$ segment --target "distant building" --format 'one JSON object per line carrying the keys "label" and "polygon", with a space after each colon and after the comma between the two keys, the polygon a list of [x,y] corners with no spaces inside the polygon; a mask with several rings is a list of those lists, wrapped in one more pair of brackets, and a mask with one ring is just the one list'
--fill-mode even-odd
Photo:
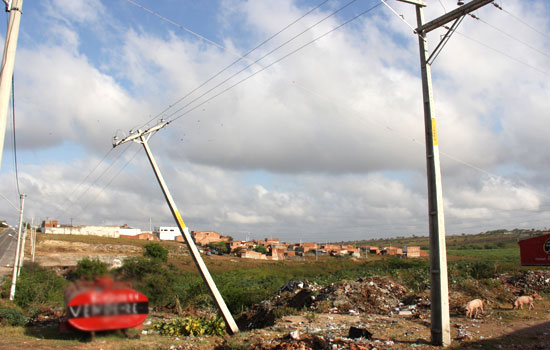
{"label": "distant building", "polygon": [[387,246],[389,247],[384,247],[381,252],[382,256],[383,255],[399,256],[403,255],[403,249],[391,246]]}
{"label": "distant building", "polygon": [[520,249],[521,264],[524,266],[546,266],[550,265],[550,234],[546,234],[541,236],[525,239],[518,242]]}
{"label": "distant building", "polygon": [[56,234],[79,235],[99,236],[103,237],[120,238],[120,226],[83,226],[58,225],[56,226],[42,226],[41,231],[46,234]]}
{"label": "distant building", "polygon": [[191,235],[195,243],[201,245],[205,246],[211,243],[213,243],[221,241],[229,241],[231,237],[221,235],[221,234],[214,231],[193,231],[192,230]]}
{"label": "distant building", "polygon": [[57,220],[46,220],[44,221],[43,221],[41,226],[44,227],[59,227],[58,222]]}
{"label": "distant building", "polygon": [[245,250],[241,252],[240,253],[240,257],[243,258],[256,259],[267,260],[267,256],[266,255],[259,252]]}
{"label": "distant building", "polygon": [[130,227],[126,224],[125,224],[121,227],[120,228],[120,235],[123,236],[137,236],[141,234],[141,229],[137,228],[134,228]]}
{"label": "distant building", "polygon": [[421,250],[419,246],[406,246],[403,248],[403,252],[406,257],[411,258],[416,258],[421,256]]}
{"label": "distant building", "polygon": [[[179,227],[156,227],[154,232],[153,232],[160,240],[177,241],[183,241],[183,240]],[[185,228],[184,228],[188,233],[188,229],[186,226]]]}

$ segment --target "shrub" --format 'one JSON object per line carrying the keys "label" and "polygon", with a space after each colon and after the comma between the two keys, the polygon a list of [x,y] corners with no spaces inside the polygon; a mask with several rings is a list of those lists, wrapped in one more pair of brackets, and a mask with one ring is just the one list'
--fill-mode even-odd
{"label": "shrub", "polygon": [[130,257],[125,259],[122,266],[118,269],[115,272],[119,275],[125,279],[134,280],[141,280],[149,274],[155,274],[159,270],[163,268],[159,261],[145,257]]}
{"label": "shrub", "polygon": [[77,279],[81,278],[85,278],[92,281],[95,277],[107,274],[108,264],[103,262],[96,258],[94,259],[84,258],[77,262],[77,267],[73,275]]}
{"label": "shrub", "polygon": [[13,326],[20,326],[24,325],[26,321],[24,316],[22,312],[18,309],[14,308],[0,308],[0,323],[4,325],[5,324]]}
{"label": "shrub", "polygon": [[[25,263],[22,268],[20,276],[18,277],[14,301],[20,307],[24,310],[34,311],[43,306],[52,306],[63,307],[63,301],[64,289],[68,282],[62,278],[56,275],[54,271],[43,268],[38,263]],[[7,279],[4,288],[7,286],[8,290],[11,283],[11,279]]]}
{"label": "shrub", "polygon": [[156,243],[149,243],[144,246],[145,250],[144,256],[147,257],[154,259],[157,259],[163,262],[167,262],[168,260],[168,250],[161,246],[160,244]]}
{"label": "shrub", "polygon": [[214,335],[223,336],[225,333],[225,324],[222,318],[197,318],[188,317],[184,318],[177,318],[164,322],[159,322],[152,325],[154,329],[160,332],[161,335],[178,336],[187,336]]}
{"label": "shrub", "polygon": [[263,254],[266,254],[267,253],[267,249],[266,247],[262,245],[257,245],[259,246],[256,246],[253,250],[257,252],[259,252]]}

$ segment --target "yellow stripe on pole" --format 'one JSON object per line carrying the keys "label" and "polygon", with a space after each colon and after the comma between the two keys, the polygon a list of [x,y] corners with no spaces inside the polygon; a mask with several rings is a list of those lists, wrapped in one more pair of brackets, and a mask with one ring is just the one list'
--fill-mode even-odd
{"label": "yellow stripe on pole", "polygon": [[436,126],[436,119],[434,118],[432,118],[432,135],[433,145],[436,146],[438,145],[437,129]]}
{"label": "yellow stripe on pole", "polygon": [[183,220],[179,212],[179,211],[176,210],[175,212],[176,218],[178,222],[182,229],[186,227],[186,225],[185,225]]}

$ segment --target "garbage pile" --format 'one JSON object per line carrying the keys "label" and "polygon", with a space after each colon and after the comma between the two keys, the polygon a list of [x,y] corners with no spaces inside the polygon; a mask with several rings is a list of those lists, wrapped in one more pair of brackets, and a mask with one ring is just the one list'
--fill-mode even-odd
{"label": "garbage pile", "polygon": [[362,278],[356,281],[345,281],[341,284],[334,284],[323,289],[319,293],[317,297],[316,303],[310,306],[310,310],[317,310],[323,301],[329,301],[332,307],[329,311],[337,313],[354,311],[378,314],[390,314],[400,304],[401,300],[405,299],[408,291],[405,287],[384,277],[373,276],[373,277]]}
{"label": "garbage pile", "polygon": [[412,306],[406,303],[408,290],[403,286],[385,277],[372,276],[354,281],[344,281],[338,284],[333,284],[323,288],[317,284],[304,281],[292,281],[284,285],[271,299],[263,301],[255,306],[237,320],[239,327],[245,329],[263,328],[273,325],[279,315],[289,308],[297,310],[308,310],[323,313],[341,313],[352,314],[367,313],[385,315],[402,314],[411,315],[416,312],[417,303]]}
{"label": "garbage pile", "polygon": [[502,283],[516,296],[527,295],[536,292],[550,292],[550,271],[546,270],[534,270],[532,271],[523,271],[519,274],[511,275],[506,274],[500,277]]}

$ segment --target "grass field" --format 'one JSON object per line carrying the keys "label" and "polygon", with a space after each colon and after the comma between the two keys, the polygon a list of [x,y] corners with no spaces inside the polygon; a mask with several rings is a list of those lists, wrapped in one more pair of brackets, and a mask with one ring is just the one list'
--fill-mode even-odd
{"label": "grass field", "polygon": [[447,251],[447,255],[453,257],[462,257],[477,258],[490,261],[501,261],[514,262],[514,261],[519,263],[520,259],[520,251],[518,246],[514,248],[508,248],[486,249],[451,249]]}

